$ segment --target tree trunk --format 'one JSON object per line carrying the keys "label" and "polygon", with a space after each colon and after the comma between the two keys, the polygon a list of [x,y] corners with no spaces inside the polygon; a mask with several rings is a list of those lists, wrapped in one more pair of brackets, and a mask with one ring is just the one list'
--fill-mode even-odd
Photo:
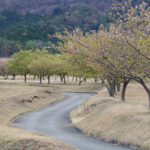
{"label": "tree trunk", "polygon": [[33,80],[37,79],[36,78],[36,75],[34,75]]}
{"label": "tree trunk", "polygon": [[149,110],[150,108],[150,90],[147,91],[149,103]]}
{"label": "tree trunk", "polygon": [[148,95],[149,103],[149,110],[150,108],[150,90],[142,79],[139,81],[138,81],[144,88],[146,91]]}
{"label": "tree trunk", "polygon": [[115,96],[114,85],[113,81],[111,81],[107,82],[110,84],[106,85],[106,87],[110,96],[113,97]]}
{"label": "tree trunk", "polygon": [[111,97],[114,97],[115,96],[114,83],[110,83],[110,93],[109,93]]}
{"label": "tree trunk", "polygon": [[72,78],[72,81],[74,81],[74,75]]}
{"label": "tree trunk", "polygon": [[113,81],[113,86],[114,94],[116,94],[116,81]]}
{"label": "tree trunk", "polygon": [[104,80],[102,80],[102,84],[105,84]]}
{"label": "tree trunk", "polygon": [[24,77],[24,81],[26,84],[27,79],[27,75],[25,73]]}
{"label": "tree trunk", "polygon": [[1,76],[5,77],[4,78],[6,81],[6,74],[5,74]]}
{"label": "tree trunk", "polygon": [[81,81],[81,76],[79,76],[79,81]]}
{"label": "tree trunk", "polygon": [[79,87],[82,83],[81,76],[79,76]]}
{"label": "tree trunk", "polygon": [[64,76],[60,75],[60,81],[63,82],[63,77]]}
{"label": "tree trunk", "polygon": [[79,81],[79,86],[81,86],[82,82],[86,80],[85,79],[84,77],[83,79]]}
{"label": "tree trunk", "polygon": [[48,84],[50,84],[50,75],[48,75]]}
{"label": "tree trunk", "polygon": [[130,80],[129,78],[127,81],[126,79],[123,83],[122,91],[121,96],[121,100],[125,102],[126,89],[128,84],[129,84]]}
{"label": "tree trunk", "polygon": [[84,79],[84,82],[86,82],[86,76]]}
{"label": "tree trunk", "polygon": [[40,76],[40,84],[42,84],[42,76]]}
{"label": "tree trunk", "polygon": [[102,78],[98,78],[100,79],[102,84],[105,84],[105,82]]}
{"label": "tree trunk", "polygon": [[64,74],[63,76],[64,84],[66,84],[66,78]]}
{"label": "tree trunk", "polygon": [[4,75],[4,79],[7,80],[8,78],[8,73],[5,73]]}
{"label": "tree trunk", "polygon": [[14,73],[12,79],[13,80],[15,80],[16,75]]}
{"label": "tree trunk", "polygon": [[117,92],[120,92],[121,88],[121,87],[120,83],[117,83]]}
{"label": "tree trunk", "polygon": [[76,75],[76,83],[78,81],[78,77]]}
{"label": "tree trunk", "polygon": [[95,82],[98,82],[98,78],[96,77],[94,78]]}

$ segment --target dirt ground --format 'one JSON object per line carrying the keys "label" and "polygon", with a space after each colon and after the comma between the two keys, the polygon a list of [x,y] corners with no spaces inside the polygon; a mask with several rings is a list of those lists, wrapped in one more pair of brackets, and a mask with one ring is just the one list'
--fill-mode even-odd
{"label": "dirt ground", "polygon": [[61,100],[64,96],[60,93],[63,91],[78,92],[93,92],[101,88],[101,87],[100,83],[94,83],[93,80],[83,84],[83,85],[79,87],[78,83],[74,82],[72,82],[72,78],[71,77],[67,84],[60,83],[59,79],[55,80],[53,77],[52,81],[52,85],[48,85],[46,80],[43,81],[43,84],[39,84],[39,80],[33,80],[33,77],[28,77],[28,83],[24,84],[23,82],[23,78],[19,77],[18,76],[16,80],[4,80],[1,76],[0,81],[0,150],[2,149],[7,150],[38,150],[71,150],[75,149],[53,138],[47,137],[34,133],[10,127],[11,121],[12,119],[22,113],[30,111],[34,111],[35,109],[43,107],[57,100]]}
{"label": "dirt ground", "polygon": [[[105,88],[102,90],[97,94],[91,98],[89,103],[85,110],[84,111],[83,106],[80,108],[78,108],[71,113],[72,120],[75,125],[89,135],[91,135],[98,138],[103,139],[106,141],[117,143],[128,146],[135,147],[139,147],[139,150],[150,150],[150,112],[148,106],[148,97],[142,86],[134,83],[129,85],[127,89],[127,93],[126,102],[121,102],[119,92],[116,97],[117,98],[113,98],[109,97]],[[82,112],[80,111],[78,110],[82,110]]]}

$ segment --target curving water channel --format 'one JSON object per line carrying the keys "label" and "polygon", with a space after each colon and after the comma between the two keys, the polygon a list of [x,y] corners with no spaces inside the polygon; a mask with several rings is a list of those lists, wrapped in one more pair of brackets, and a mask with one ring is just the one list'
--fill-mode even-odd
{"label": "curving water channel", "polygon": [[55,103],[45,108],[38,110],[37,111],[25,114],[19,118],[14,121],[14,126],[28,130],[34,131],[42,134],[56,138],[78,149],[79,150],[130,150],[132,149],[128,148],[103,142],[97,139],[91,138],[93,137],[88,137],[79,130],[71,125],[70,119],[69,118],[69,114],[72,110],[80,105],[81,105],[83,97],[84,98],[89,98],[94,94],[86,93],[64,93],[67,97],[65,98],[61,101]]}

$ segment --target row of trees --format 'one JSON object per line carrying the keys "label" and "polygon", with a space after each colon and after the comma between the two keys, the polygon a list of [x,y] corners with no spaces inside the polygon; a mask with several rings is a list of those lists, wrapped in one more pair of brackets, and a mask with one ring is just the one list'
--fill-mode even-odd
{"label": "row of trees", "polygon": [[122,95],[121,97],[124,102],[125,100],[125,94],[126,88],[129,82],[133,80],[139,83],[143,86],[147,93],[149,97],[149,107],[150,105],[150,90],[147,85],[147,81],[150,77],[150,8],[144,3],[138,7],[127,10],[123,8],[122,9],[120,17],[114,23],[110,25],[109,29],[105,29],[102,25],[98,32],[92,31],[89,33],[83,33],[80,29],[76,29],[73,33],[66,31],[65,30],[64,35],[57,34],[57,37],[63,41],[63,43],[59,43],[59,50],[63,53],[67,54],[68,58],[67,59],[71,62],[82,65],[86,68],[91,67],[94,72],[97,72],[100,77],[103,81],[107,88],[110,96],[114,96],[117,83],[118,87],[120,83],[123,83]]}
{"label": "row of trees", "polygon": [[22,75],[24,76],[24,80],[26,83],[27,79],[27,75],[34,75],[34,76],[39,78],[40,79],[40,83],[42,83],[42,79],[46,76],[48,80],[48,84],[50,84],[50,77],[55,75],[60,76],[61,81],[65,83],[66,83],[66,76],[71,75],[69,76],[83,77],[85,78],[80,79],[79,84],[88,77],[97,76],[96,72],[93,71],[92,68],[88,67],[89,68],[83,66],[83,64],[81,65],[69,62],[68,63],[67,56],[68,55],[62,55],[59,54],[55,55],[48,53],[48,51],[44,49],[42,50],[37,49],[36,51],[26,50],[22,50],[19,52],[14,54],[10,59],[4,58],[0,59],[0,74],[4,76],[5,79],[9,78],[8,77],[8,75],[13,75],[13,79],[14,79],[16,75]]}

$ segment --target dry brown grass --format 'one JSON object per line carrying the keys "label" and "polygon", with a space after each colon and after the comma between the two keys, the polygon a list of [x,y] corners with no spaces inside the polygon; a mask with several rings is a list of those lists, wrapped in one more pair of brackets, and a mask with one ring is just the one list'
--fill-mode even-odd
{"label": "dry brown grass", "polygon": [[70,82],[66,84],[60,83],[59,79],[58,78],[56,82],[54,78],[52,80],[52,84],[47,86],[46,79],[43,84],[40,85],[38,80],[34,80],[32,79],[33,77],[28,76],[28,83],[26,84],[23,83],[23,78],[19,77],[18,75],[17,80],[4,80],[1,76],[0,85],[0,146],[2,146],[7,150],[62,150],[74,150],[70,146],[66,145],[59,141],[53,138],[41,136],[31,132],[23,131],[25,130],[16,129],[6,126],[6,123],[8,126],[10,120],[16,116],[22,113],[35,110],[35,109],[46,106],[46,105],[58,100],[62,99],[64,96],[60,93],[61,91],[80,92],[93,92],[100,88],[102,87],[99,83],[95,84],[90,80],[85,84],[79,87],[77,82],[71,82],[71,78],[70,77]]}
{"label": "dry brown grass", "polygon": [[0,126],[0,138],[1,144],[5,150],[75,150],[75,149],[61,142],[56,139],[50,137],[46,137],[38,134],[33,134],[35,133],[25,131],[20,129],[11,128],[4,126]]}
{"label": "dry brown grass", "polygon": [[144,149],[145,150],[150,150],[150,115],[148,107],[148,98],[146,93],[142,87],[140,85],[136,84],[130,84],[127,90],[127,99],[125,103],[120,101],[119,99],[119,95],[118,93],[117,98],[110,98],[107,94],[106,90],[105,89],[100,92],[91,98],[91,100],[89,104],[89,106],[84,113],[82,108],[82,112],[79,111],[79,108],[73,111],[71,115],[72,116],[72,120],[75,125],[90,135],[109,141],[115,141],[121,144],[139,146],[140,150]]}
{"label": "dry brown grass", "polygon": [[21,113],[33,110],[37,108],[42,107],[53,102],[62,98],[64,96],[60,94],[52,88],[48,87],[50,88],[43,87],[45,88],[34,86],[30,86],[27,84],[19,84],[1,83],[0,86],[0,124],[4,125],[5,124],[12,118],[15,116],[16,116]]}
{"label": "dry brown grass", "polygon": [[60,150],[60,149],[65,150],[69,150],[74,149],[53,138],[40,136],[36,134],[23,131],[24,130],[14,129],[5,125],[8,124],[9,120],[23,112],[31,111],[37,108],[42,107],[55,101],[63,98],[64,96],[53,89],[54,88],[46,87],[30,86],[27,84],[17,83],[19,84],[12,83],[8,83],[8,81],[4,82],[6,83],[1,83],[0,86],[0,145],[2,145],[5,149],[6,150],[17,150],[15,149],[22,150],[40,150],[38,149],[45,150]]}

